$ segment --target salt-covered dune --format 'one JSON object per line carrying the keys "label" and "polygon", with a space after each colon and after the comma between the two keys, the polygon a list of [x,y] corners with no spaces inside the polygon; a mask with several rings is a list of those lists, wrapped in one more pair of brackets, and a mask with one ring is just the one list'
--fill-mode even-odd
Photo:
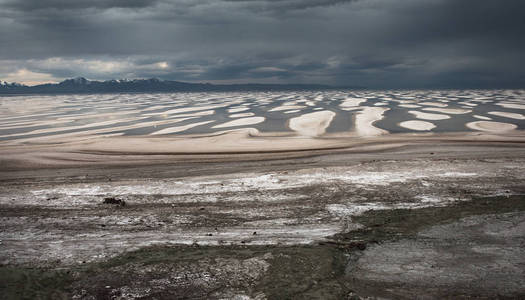
{"label": "salt-covered dune", "polygon": [[495,104],[506,108],[517,109],[521,109],[525,110],[525,105],[523,104],[512,103],[504,102],[500,102]]}
{"label": "salt-covered dune", "polygon": [[420,105],[429,106],[439,107],[443,108],[449,106],[445,103],[437,102],[421,102],[417,103]]}
{"label": "salt-covered dune", "polygon": [[270,109],[269,112],[281,111],[290,110],[295,110],[305,108],[305,106],[299,105],[284,105],[280,106]]}
{"label": "salt-covered dune", "polygon": [[300,135],[307,136],[318,136],[324,134],[329,125],[336,114],[331,111],[317,111],[319,112],[308,113],[295,118],[289,119],[289,127]]}
{"label": "salt-covered dune", "polygon": [[13,136],[21,136],[19,137],[30,135],[43,134],[47,133],[51,134],[57,132],[65,131],[70,130],[75,130],[84,129],[88,130],[95,127],[111,125],[124,122],[133,121],[138,121],[146,117],[141,117],[139,118],[130,118],[110,120],[98,122],[90,123],[83,125],[64,127],[55,127],[35,130],[27,132],[5,135],[0,136],[2,138]]}
{"label": "salt-covered dune", "polygon": [[179,123],[184,121],[197,118],[195,117],[187,117],[178,119],[178,118],[159,121],[154,121],[138,123],[131,125],[118,126],[102,129],[88,129],[83,131],[62,133],[63,132],[51,132],[44,136],[15,139],[17,143],[61,143],[75,140],[76,139],[88,139],[95,138],[102,135],[107,136],[110,132],[112,137],[119,134],[113,132],[130,130],[131,129],[142,128],[152,126],[156,126]]}
{"label": "salt-covered dune", "polygon": [[302,110],[288,110],[290,111],[286,111],[283,113],[287,114],[291,114],[300,112]]}
{"label": "salt-covered dune", "polygon": [[474,115],[472,116],[478,119],[485,120],[493,120],[489,117],[478,115]]}
{"label": "salt-covered dune", "polygon": [[471,129],[476,130],[490,132],[503,132],[513,130],[517,128],[517,125],[513,124],[499,122],[487,121],[474,121],[476,122],[471,122],[466,124],[467,127]]}
{"label": "salt-covered dune", "polygon": [[415,116],[416,118],[426,120],[439,120],[450,119],[450,116],[446,115],[440,114],[427,113],[418,111],[409,111],[407,112]]}
{"label": "salt-covered dune", "polygon": [[113,118],[124,115],[136,114],[141,112],[141,110],[125,110],[123,111],[117,111],[108,113],[84,114],[66,114],[62,117],[57,117],[56,120],[69,120],[67,121],[78,120],[96,118]]}
{"label": "salt-covered dune", "polygon": [[174,114],[176,115],[167,114],[161,113],[163,114],[156,113],[152,113],[144,114],[144,116],[155,116],[159,115],[163,117],[173,117],[177,118],[190,117],[195,117],[213,115],[215,112],[215,110],[203,110],[205,111],[192,112],[188,113]]}
{"label": "salt-covered dune", "polygon": [[238,106],[240,107],[235,107],[228,109],[228,112],[231,113],[235,113],[245,111],[251,109],[248,107]]}
{"label": "salt-covered dune", "polygon": [[335,134],[326,134],[321,138],[305,136],[291,136],[284,133],[262,133],[252,127],[209,134],[192,135],[116,136],[107,137],[100,135],[63,137],[62,139],[46,139],[39,143],[21,143],[17,141],[9,141],[0,144],[0,163],[4,169],[22,169],[57,166],[133,165],[152,164],[179,161],[227,160],[226,161],[301,157],[319,153],[338,152],[372,153],[412,145],[434,145],[445,141],[458,142],[475,145],[488,142],[525,143],[525,134],[521,131],[489,132],[485,133],[473,132],[450,133],[446,134],[426,133],[388,134],[363,138],[350,134],[343,136]]}
{"label": "salt-covered dune", "polygon": [[362,103],[367,101],[367,99],[359,98],[346,98],[345,101],[344,99],[340,105],[340,107],[345,108],[357,107]]}
{"label": "salt-covered dune", "polygon": [[388,108],[380,107],[366,107],[356,114],[355,121],[355,129],[358,135],[363,137],[370,136],[375,136],[389,133],[388,131],[378,128],[373,125],[376,121],[383,119],[384,112],[388,111]]}
{"label": "salt-covered dune", "polygon": [[199,122],[185,125],[167,128],[151,133],[152,135],[169,134],[173,133],[182,132],[184,131],[198,126],[207,124],[212,122],[214,121],[202,121],[204,122]]}
{"label": "salt-covered dune", "polygon": [[399,123],[399,126],[409,129],[419,131],[427,131],[431,130],[436,127],[434,124],[429,122],[416,120],[408,120],[410,121],[406,121]]}
{"label": "salt-covered dune", "polygon": [[492,112],[488,112],[488,114],[502,117],[514,119],[521,120],[525,119],[525,116],[521,114],[517,113],[504,112],[498,111],[490,111]]}
{"label": "salt-covered dune", "polygon": [[420,105],[412,104],[400,104],[397,106],[405,108],[418,108],[422,107]]}
{"label": "salt-covered dune", "polygon": [[255,114],[251,112],[247,112],[245,113],[241,113],[233,114],[229,115],[230,118],[234,118],[249,117],[254,116]]}
{"label": "salt-covered dune", "polygon": [[[395,121],[411,135],[421,132],[420,136],[439,135],[435,132],[423,132],[447,123],[430,121],[450,119],[455,114],[464,114],[453,121],[480,119],[482,121],[505,118],[503,122],[481,123],[471,122],[464,129],[475,130],[478,135],[483,131],[500,135],[507,135],[509,130],[516,129],[525,118],[522,92],[446,91],[431,92],[427,91],[328,91],[324,92],[292,92],[284,94],[275,92],[253,93],[203,93],[155,95],[74,95],[29,99],[23,96],[6,99],[0,98],[0,147],[39,145],[61,145],[64,149],[77,143],[104,144],[110,140],[121,146],[121,152],[135,151],[140,139],[151,139],[142,148],[145,152],[172,151],[179,153],[176,147],[160,144],[160,140],[171,142],[168,138],[177,137],[176,144],[189,145],[185,140],[201,140],[198,146],[205,148],[196,150],[188,147],[185,151],[223,152],[291,151],[309,149],[323,149],[384,138],[390,138],[389,127],[379,128],[375,124],[384,118],[399,118]],[[222,130],[252,126],[264,130],[275,126],[254,126],[263,122],[284,122],[285,117],[291,118],[286,124],[291,129],[287,132],[245,131],[250,133],[241,138],[242,143],[235,144],[231,138],[240,134]],[[337,120],[340,132],[326,132],[338,114],[344,116]],[[184,131],[199,125],[199,136],[187,135]],[[397,132],[401,129],[388,120],[380,126],[393,126]],[[377,107],[385,104],[395,107],[393,112],[384,116],[389,107]],[[147,134],[155,130],[154,134],[128,137],[128,135]],[[271,116],[268,121],[264,118],[268,111]],[[25,107],[34,101],[34,107]],[[159,136],[173,133],[173,136]],[[152,130],[153,126],[163,126]],[[74,151],[84,151],[81,147]],[[353,125],[355,130],[348,131]],[[90,148],[94,151],[99,146]],[[414,116],[407,116],[407,112]],[[462,127],[466,125],[458,123]]]}
{"label": "salt-covered dune", "polygon": [[433,111],[442,113],[447,114],[464,114],[472,112],[472,110],[468,109],[449,108],[444,108],[430,107],[426,107],[428,108],[423,108],[423,110],[428,111]]}
{"label": "salt-covered dune", "polygon": [[225,104],[220,104],[216,105],[199,106],[191,107],[186,107],[173,109],[161,112],[147,114],[150,115],[170,115],[183,113],[199,111],[210,110],[223,107],[227,105]]}
{"label": "salt-covered dune", "polygon": [[242,129],[230,130],[207,135],[158,137],[126,137],[118,138],[89,140],[75,144],[73,148],[80,148],[88,152],[92,151],[101,152],[120,152],[124,149],[137,153],[169,153],[188,154],[262,152],[283,151],[290,151],[314,149],[322,149],[339,148],[347,146],[352,143],[344,139],[316,139],[311,137],[303,136],[292,137],[266,136],[254,128],[240,128]]}
{"label": "salt-covered dune", "polygon": [[248,118],[243,118],[234,120],[221,124],[213,126],[212,128],[220,128],[231,127],[240,126],[251,125],[261,123],[265,121],[265,117],[246,117]]}

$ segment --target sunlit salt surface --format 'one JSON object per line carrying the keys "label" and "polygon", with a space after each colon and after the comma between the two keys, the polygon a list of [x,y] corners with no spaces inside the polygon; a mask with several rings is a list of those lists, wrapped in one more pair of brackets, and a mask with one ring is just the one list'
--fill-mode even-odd
{"label": "sunlit salt surface", "polygon": [[454,132],[473,131],[502,132],[525,129],[525,90],[516,90],[376,91],[339,91],[183,93],[132,94],[40,95],[0,96],[0,141],[19,142],[43,141],[47,138],[71,138],[79,136],[140,136],[214,134],[225,130],[254,129],[263,134],[275,133],[318,138],[326,135],[341,134],[364,137],[395,133],[405,133],[425,131],[436,132]]}
{"label": "sunlit salt surface", "polygon": [[405,128],[418,131],[428,131],[436,127],[434,124],[429,122],[416,120],[408,120],[410,121],[405,121],[400,123],[399,125],[404,128]]}
{"label": "sunlit salt surface", "polygon": [[439,114],[428,113],[417,111],[408,111],[409,113],[414,115],[416,118],[426,120],[439,120],[450,119],[450,117],[449,115]]}
{"label": "sunlit salt surface", "polygon": [[491,132],[501,132],[508,131],[516,129],[517,126],[513,124],[499,122],[483,121],[476,121],[474,122],[468,123],[467,126],[468,127],[475,130]]}

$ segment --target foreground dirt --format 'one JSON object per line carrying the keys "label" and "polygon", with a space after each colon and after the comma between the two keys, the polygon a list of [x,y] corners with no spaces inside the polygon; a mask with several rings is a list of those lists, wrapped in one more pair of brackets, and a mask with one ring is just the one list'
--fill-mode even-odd
{"label": "foreground dirt", "polygon": [[475,146],[445,145],[438,148],[429,146],[374,153],[341,153],[263,161],[190,163],[129,167],[20,170],[1,173],[0,200],[0,261],[0,293],[6,298],[136,299],[142,298],[227,299],[333,299],[377,297],[392,298],[473,298],[525,297],[525,250],[525,153],[519,145]]}

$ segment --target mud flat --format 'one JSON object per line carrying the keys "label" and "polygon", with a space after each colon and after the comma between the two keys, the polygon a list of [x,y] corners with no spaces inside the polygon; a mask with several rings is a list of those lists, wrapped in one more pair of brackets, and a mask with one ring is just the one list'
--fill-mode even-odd
{"label": "mud flat", "polygon": [[[278,299],[455,298],[524,298],[525,252],[522,246],[525,241],[525,140],[521,131],[513,130],[495,134],[481,132],[449,134],[371,135],[366,137],[325,135],[321,137],[261,133],[253,128],[202,136],[179,138],[126,137],[96,138],[22,145],[5,143],[0,146],[0,292],[5,298],[144,299]],[[380,120],[383,110],[377,109],[360,118],[362,125],[372,130],[374,120]],[[328,124],[308,122],[301,127],[318,128]],[[202,149],[197,154],[187,149]]]}

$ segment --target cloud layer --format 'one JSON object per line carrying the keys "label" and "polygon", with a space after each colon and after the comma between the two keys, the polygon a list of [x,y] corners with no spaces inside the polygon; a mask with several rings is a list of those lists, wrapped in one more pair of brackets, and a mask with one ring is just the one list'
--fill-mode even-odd
{"label": "cloud layer", "polygon": [[[521,15],[525,8],[525,2],[520,0],[461,0],[236,0],[86,0],[70,1],[48,0],[0,0],[0,78],[35,83],[41,81],[58,80],[74,76],[85,76],[91,79],[132,78],[156,77],[181,81],[318,83],[386,88],[438,87],[519,87],[525,84],[525,72],[520,65],[525,59],[525,18]],[[31,79],[25,79],[23,74],[30,74]]]}

